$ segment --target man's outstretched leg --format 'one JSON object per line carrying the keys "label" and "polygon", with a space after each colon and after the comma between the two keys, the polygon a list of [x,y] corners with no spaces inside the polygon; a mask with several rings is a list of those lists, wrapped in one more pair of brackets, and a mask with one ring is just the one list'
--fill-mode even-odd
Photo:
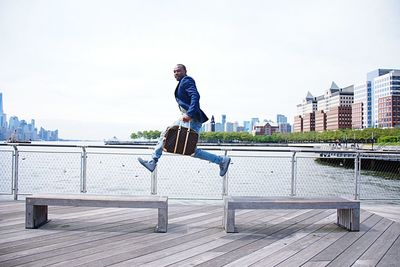
{"label": "man's outstretched leg", "polygon": [[[219,175],[224,177],[228,170],[231,160],[231,158],[227,156],[217,156],[208,152],[198,149],[197,149],[195,154],[194,157],[201,159],[210,161],[219,165],[220,171]],[[139,157],[138,160],[141,164],[151,172],[153,172],[155,169],[157,165],[157,159],[153,158],[152,160],[145,160]],[[210,158],[212,158],[215,160],[210,160]],[[206,157],[207,158],[202,158],[202,157]]]}
{"label": "man's outstretched leg", "polygon": [[225,176],[225,175],[228,170],[231,160],[231,158],[227,156],[218,156],[214,154],[208,152],[197,148],[195,152],[194,157],[197,158],[218,164],[220,169],[220,176]]}
{"label": "man's outstretched leg", "polygon": [[157,163],[158,162],[153,159],[154,160],[148,160],[150,161],[145,160],[140,157],[139,156],[138,160],[140,164],[141,164],[151,172],[153,172],[155,170]]}
{"label": "man's outstretched leg", "polygon": [[231,158],[226,156],[222,158],[222,160],[220,164],[219,163],[220,171],[220,176],[224,177],[227,172],[231,161]]}
{"label": "man's outstretched leg", "polygon": [[[145,160],[140,157],[138,159],[139,163],[149,170],[151,172],[153,172],[155,169],[157,165],[158,160],[161,156],[163,151],[163,141],[165,134],[168,129],[168,128],[163,132],[162,132],[160,136],[152,154],[152,159],[150,160]],[[174,126],[176,124],[175,122]]]}

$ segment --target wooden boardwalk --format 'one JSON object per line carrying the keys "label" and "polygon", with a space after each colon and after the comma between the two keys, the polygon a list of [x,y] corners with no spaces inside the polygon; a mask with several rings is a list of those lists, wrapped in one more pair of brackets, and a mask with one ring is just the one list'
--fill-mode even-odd
{"label": "wooden boardwalk", "polygon": [[96,208],[78,207],[49,207],[50,222],[39,229],[25,229],[25,206],[23,201],[0,201],[0,266],[127,266],[291,266],[400,266],[400,223],[382,217],[362,210],[360,232],[349,232],[335,225],[336,210],[242,210],[237,212],[236,225],[240,233],[226,234],[222,228],[222,205],[187,205],[170,203],[168,233],[153,233],[154,223],[157,219],[157,211],[153,209]]}

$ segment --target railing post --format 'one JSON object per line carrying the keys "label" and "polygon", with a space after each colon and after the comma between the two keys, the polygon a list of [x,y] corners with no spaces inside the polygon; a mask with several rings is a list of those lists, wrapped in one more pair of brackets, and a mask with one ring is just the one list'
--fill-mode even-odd
{"label": "railing post", "polygon": [[360,195],[360,173],[361,165],[360,154],[358,151],[354,160],[354,165],[355,173],[354,171],[355,179],[355,186],[354,199],[357,200],[359,199]]}
{"label": "railing post", "polygon": [[153,195],[157,195],[157,166],[154,171],[151,174],[151,194]]}
{"label": "railing post", "polygon": [[295,196],[296,194],[296,172],[297,168],[296,159],[296,152],[293,152],[291,162],[291,196]]}
{"label": "railing post", "polygon": [[[223,180],[223,185],[222,192],[222,196],[227,196],[228,194],[228,172],[224,175]],[[227,156],[228,151],[226,149],[224,155],[225,156]]]}
{"label": "railing post", "polygon": [[14,149],[13,151],[12,170],[12,190],[14,198],[14,200],[18,200],[18,167],[19,157],[19,153],[18,149],[16,145],[14,145],[13,148]]}
{"label": "railing post", "polygon": [[81,185],[80,192],[82,193],[86,193],[87,191],[87,155],[86,148],[84,147],[82,147],[81,160]]}

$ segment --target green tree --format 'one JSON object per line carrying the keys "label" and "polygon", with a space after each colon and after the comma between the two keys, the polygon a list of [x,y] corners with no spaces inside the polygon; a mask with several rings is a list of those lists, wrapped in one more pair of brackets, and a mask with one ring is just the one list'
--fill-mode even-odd
{"label": "green tree", "polygon": [[133,133],[135,132],[131,133],[130,138],[134,140],[139,138],[137,133]]}
{"label": "green tree", "polygon": [[[373,136],[375,143],[376,140],[388,142],[388,140],[395,140],[394,137],[400,140],[400,128],[387,129],[369,128],[361,130],[343,129],[333,131],[331,130],[322,132],[284,133],[275,133],[271,136],[254,136],[247,132],[204,132],[200,133],[200,139],[205,142],[255,142],[264,143],[309,142],[335,142],[336,140],[351,142],[371,142]],[[145,131],[140,131],[131,134],[131,139],[143,138],[150,139],[150,140],[159,138],[161,132],[157,130],[149,130]]]}

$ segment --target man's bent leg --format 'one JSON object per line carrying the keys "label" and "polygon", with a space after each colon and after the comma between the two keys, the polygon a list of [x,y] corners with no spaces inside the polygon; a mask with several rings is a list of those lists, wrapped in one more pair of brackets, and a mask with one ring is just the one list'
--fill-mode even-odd
{"label": "man's bent leg", "polygon": [[160,134],[160,138],[159,138],[157,143],[152,154],[152,159],[148,160],[145,160],[139,157],[138,159],[139,163],[149,170],[151,172],[153,172],[155,169],[157,165],[157,163],[163,152],[163,143],[165,135],[169,127],[176,125],[179,125],[179,120],[172,125],[170,126]]}
{"label": "man's bent leg", "polygon": [[160,136],[152,154],[152,159],[156,161],[161,157],[163,150],[163,142],[165,134],[167,130],[166,130],[162,132]]}
{"label": "man's bent leg", "polygon": [[194,157],[197,158],[204,160],[205,160],[218,164],[220,169],[220,176],[225,176],[226,172],[227,172],[231,161],[230,157],[226,156],[219,156],[205,151],[197,148],[195,152]]}
{"label": "man's bent leg", "polygon": [[[223,158],[223,157],[213,154],[198,148],[197,147],[193,156],[200,159],[205,160],[218,164],[220,164]],[[199,133],[200,130],[202,126],[202,123],[197,121],[192,121],[190,126],[191,126],[192,129],[198,133]]]}
{"label": "man's bent leg", "polygon": [[196,148],[194,155],[195,158],[199,158],[200,159],[205,160],[218,164],[220,164],[223,158],[222,157],[208,152],[198,148]]}
{"label": "man's bent leg", "polygon": [[152,154],[152,158],[156,163],[158,160],[161,156],[163,152],[163,146],[164,138],[166,133],[170,127],[179,125],[180,123],[179,119],[178,121],[176,121],[171,125],[164,130],[160,135],[160,138],[159,138],[157,143]]}
{"label": "man's bent leg", "polygon": [[151,172],[153,172],[155,169],[157,165],[158,160],[161,156],[163,151],[163,139],[167,130],[165,130],[165,131],[161,133],[160,137],[156,145],[152,154],[152,159],[148,160],[145,160],[140,157],[138,159],[139,163],[142,165]]}
{"label": "man's bent leg", "polygon": [[[197,148],[195,151],[194,157],[200,159],[205,160],[218,164],[220,169],[220,176],[224,176],[228,170],[231,161],[230,157],[226,156],[219,156],[205,151]],[[191,126],[191,128],[197,132],[199,132],[202,126],[202,123],[196,121],[192,121]]]}

